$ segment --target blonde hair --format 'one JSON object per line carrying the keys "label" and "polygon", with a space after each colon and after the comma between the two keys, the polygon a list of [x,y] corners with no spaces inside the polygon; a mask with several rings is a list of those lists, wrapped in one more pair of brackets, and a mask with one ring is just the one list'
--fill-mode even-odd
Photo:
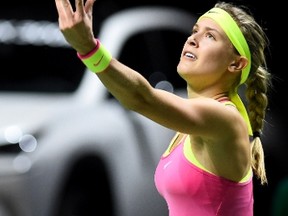
{"label": "blonde hair", "polygon": [[247,102],[247,109],[250,121],[254,134],[253,139],[251,142],[251,165],[254,173],[257,178],[260,179],[261,184],[267,184],[268,182],[266,174],[264,158],[264,152],[260,136],[262,133],[264,127],[266,111],[268,106],[268,91],[271,86],[271,75],[267,68],[265,53],[266,49],[269,45],[269,41],[264,31],[251,15],[245,7],[237,7],[231,3],[219,2],[214,6],[223,9],[228,12],[238,25],[244,36],[245,37],[249,47],[251,55],[251,66],[250,73],[245,83],[245,94]]}

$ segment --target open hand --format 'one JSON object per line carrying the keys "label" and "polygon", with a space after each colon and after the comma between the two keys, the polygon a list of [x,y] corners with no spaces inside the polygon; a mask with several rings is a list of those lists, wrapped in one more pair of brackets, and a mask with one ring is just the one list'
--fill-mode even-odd
{"label": "open hand", "polygon": [[84,5],[84,0],[75,0],[75,12],[69,0],[55,0],[56,6],[58,13],[58,17],[59,27],[63,35],[68,43],[80,54],[85,55],[90,51],[96,46],[96,42],[94,37],[92,23],[93,7],[95,0],[86,0],[86,3]]}

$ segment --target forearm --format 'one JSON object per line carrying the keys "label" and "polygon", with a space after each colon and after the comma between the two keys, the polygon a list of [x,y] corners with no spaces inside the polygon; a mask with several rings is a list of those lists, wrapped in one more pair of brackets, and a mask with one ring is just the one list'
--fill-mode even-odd
{"label": "forearm", "polygon": [[142,107],[149,99],[151,97],[149,93],[154,90],[147,80],[138,72],[121,63],[117,60],[112,58],[112,56],[109,51],[105,47],[97,38],[95,42],[94,48],[89,50],[89,52],[86,51],[84,56],[82,50],[77,50],[78,56],[87,67],[90,71],[95,73],[106,87],[111,94],[118,99],[121,104],[127,108],[137,111],[137,107]]}
{"label": "forearm", "polygon": [[152,87],[149,83],[141,74],[134,70],[126,66],[120,62],[115,59],[112,59],[109,65],[106,70],[96,74],[108,90],[122,105],[129,109],[137,110],[139,106],[144,106],[150,96],[149,92],[153,91]]}

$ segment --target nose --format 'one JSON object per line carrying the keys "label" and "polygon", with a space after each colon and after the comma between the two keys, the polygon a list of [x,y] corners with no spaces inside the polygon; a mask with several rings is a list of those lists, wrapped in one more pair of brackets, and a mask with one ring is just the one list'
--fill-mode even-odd
{"label": "nose", "polygon": [[198,43],[194,35],[190,35],[192,36],[188,37],[187,42],[187,44],[191,45],[189,46],[197,47],[198,45]]}

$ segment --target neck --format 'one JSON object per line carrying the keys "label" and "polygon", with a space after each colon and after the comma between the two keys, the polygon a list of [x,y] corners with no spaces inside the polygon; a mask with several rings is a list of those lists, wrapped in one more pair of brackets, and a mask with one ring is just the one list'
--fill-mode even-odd
{"label": "neck", "polygon": [[230,100],[229,99],[229,98],[228,94],[229,96],[228,92],[223,92],[218,94],[217,94],[212,97],[214,99],[218,101]]}
{"label": "neck", "polygon": [[212,91],[208,91],[196,92],[192,90],[189,87],[188,89],[188,98],[205,97],[211,98],[217,100],[221,100],[226,99],[226,100],[228,99],[229,101],[229,92],[225,91],[226,92]]}

